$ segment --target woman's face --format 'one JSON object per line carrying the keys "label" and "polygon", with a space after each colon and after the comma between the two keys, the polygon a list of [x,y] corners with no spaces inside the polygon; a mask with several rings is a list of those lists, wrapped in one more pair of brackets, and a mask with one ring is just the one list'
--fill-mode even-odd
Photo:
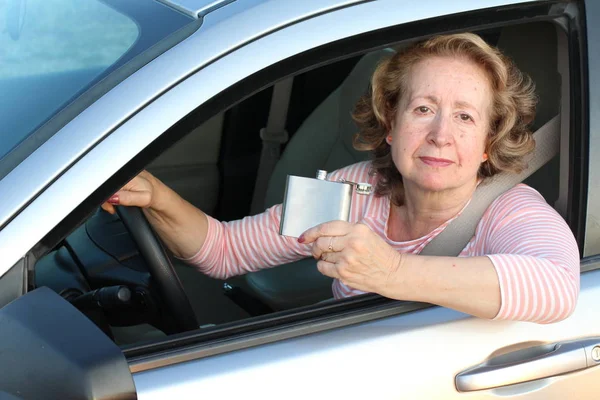
{"label": "woman's face", "polygon": [[492,93],[489,81],[484,71],[478,66],[467,60],[445,57],[431,57],[414,65],[410,74],[406,93],[400,101],[390,135],[386,139],[391,146],[392,157],[397,168],[403,177],[405,187],[408,191],[414,185],[425,191],[442,191],[473,187],[476,181],[479,166],[485,159],[484,151],[488,130],[492,99]]}

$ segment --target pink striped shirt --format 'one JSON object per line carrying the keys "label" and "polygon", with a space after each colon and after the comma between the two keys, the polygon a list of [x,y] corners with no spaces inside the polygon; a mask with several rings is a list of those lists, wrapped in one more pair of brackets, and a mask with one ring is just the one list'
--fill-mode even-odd
{"label": "pink striped shirt", "polygon": [[[545,202],[544,198],[532,188],[521,183],[501,195],[488,208],[477,226],[475,235],[461,252],[459,257],[486,256],[492,261],[499,278],[501,297],[501,307],[495,319],[530,321],[540,323],[550,323],[566,318],[574,310],[579,291],[579,252],[571,230],[559,214]],[[288,263],[311,255],[311,245],[299,244],[295,238],[285,237],[278,234],[282,205],[275,205],[261,214],[230,222],[220,222],[209,216],[208,230],[206,240],[200,251],[186,261],[210,276],[222,279]],[[451,219],[421,238],[403,242],[396,242],[388,238],[387,229],[390,207],[390,197],[365,196],[354,194],[349,222],[366,224],[399,252],[417,254],[457,216]],[[361,162],[333,172],[329,179],[345,178],[350,181],[375,183],[375,177],[369,175],[370,162]],[[347,286],[335,279],[332,288],[334,298],[342,298],[364,293]]]}

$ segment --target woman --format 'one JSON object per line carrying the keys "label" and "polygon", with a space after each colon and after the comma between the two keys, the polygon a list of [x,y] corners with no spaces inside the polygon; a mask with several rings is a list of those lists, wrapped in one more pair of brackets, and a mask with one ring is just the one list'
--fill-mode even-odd
{"label": "woman", "polygon": [[376,189],[375,195],[354,197],[350,222],[333,221],[310,229],[297,239],[277,235],[282,205],[277,205],[259,215],[227,223],[218,222],[192,206],[147,172],[142,172],[102,206],[110,212],[115,212],[111,204],[142,206],[148,220],[174,254],[211,276],[221,278],[287,263],[311,255],[318,260],[319,272],[334,278],[333,293],[336,299],[370,291],[391,298],[433,303],[484,318],[520,320],[547,323],[565,319],[574,309],[579,290],[579,255],[576,243],[568,226],[535,190],[525,185],[518,185],[498,197],[490,206],[479,223],[474,236],[458,257],[419,256],[420,250],[462,212],[479,184],[501,171],[521,171],[526,155],[533,150],[534,142],[527,125],[532,121],[536,104],[533,83],[506,58],[476,35],[458,34],[436,37],[417,44],[381,63],[373,75],[371,93],[360,101],[353,116],[361,129],[354,143],[360,149],[373,151],[374,160],[353,165],[334,172],[330,178],[372,183]]}

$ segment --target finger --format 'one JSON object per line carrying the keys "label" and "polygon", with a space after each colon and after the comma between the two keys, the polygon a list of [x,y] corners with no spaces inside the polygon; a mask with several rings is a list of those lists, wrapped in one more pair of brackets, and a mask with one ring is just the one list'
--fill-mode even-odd
{"label": "finger", "polygon": [[139,192],[148,191],[152,192],[153,185],[151,181],[157,179],[148,173],[143,170],[141,173],[134,177],[119,190],[124,191]]}
{"label": "finger", "polygon": [[322,255],[326,253],[339,252],[344,249],[346,237],[344,236],[326,236],[318,238],[314,241],[312,249],[312,254],[315,259],[323,258]]}
{"label": "finger", "polygon": [[154,176],[151,173],[146,170],[142,170],[138,175],[146,179],[152,178]]}
{"label": "finger", "polygon": [[106,202],[101,205],[101,208],[110,214],[112,214],[114,215],[116,211],[113,205],[107,202]]}
{"label": "finger", "polygon": [[120,190],[112,197],[116,199],[118,205],[129,206],[135,206],[144,208],[149,206],[151,202],[151,193],[148,191],[138,191]]}
{"label": "finger", "polygon": [[335,279],[339,279],[339,275],[337,271],[336,265],[327,261],[320,260],[317,264],[317,268],[321,274]]}
{"label": "finger", "polygon": [[345,221],[331,221],[316,226],[307,230],[299,237],[298,241],[301,243],[311,243],[320,237],[327,236],[341,236],[346,235],[350,230],[353,225]]}
{"label": "finger", "polygon": [[338,252],[323,252],[319,260],[328,262],[329,263],[337,265],[339,268],[339,263],[342,259],[342,254]]}

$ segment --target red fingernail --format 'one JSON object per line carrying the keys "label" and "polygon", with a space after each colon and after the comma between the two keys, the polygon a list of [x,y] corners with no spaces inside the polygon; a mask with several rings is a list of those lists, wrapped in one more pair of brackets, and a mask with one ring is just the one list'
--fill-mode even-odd
{"label": "red fingernail", "polygon": [[297,239],[299,243],[304,243],[305,239],[304,235],[302,235]]}
{"label": "red fingernail", "polygon": [[106,201],[109,203],[114,205],[118,205],[119,203],[119,196],[117,195],[113,195]]}

